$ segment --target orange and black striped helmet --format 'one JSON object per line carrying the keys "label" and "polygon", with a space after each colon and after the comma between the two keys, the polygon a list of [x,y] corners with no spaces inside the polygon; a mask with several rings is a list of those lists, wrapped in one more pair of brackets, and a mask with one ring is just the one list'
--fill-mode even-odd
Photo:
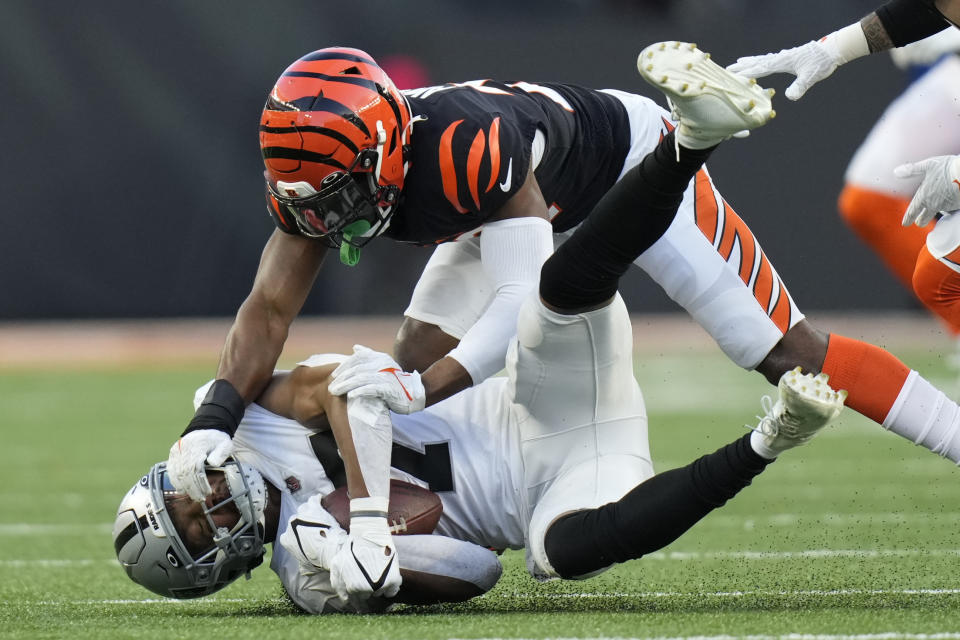
{"label": "orange and black striped helmet", "polygon": [[409,140],[411,114],[405,98],[371,56],[358,49],[336,47],[316,51],[302,57],[285,70],[268,96],[260,122],[260,146],[266,169],[265,175],[270,195],[277,200],[280,216],[291,215],[302,234],[331,241],[337,245],[344,241],[358,248],[384,230],[397,204],[406,171],[405,148]]}

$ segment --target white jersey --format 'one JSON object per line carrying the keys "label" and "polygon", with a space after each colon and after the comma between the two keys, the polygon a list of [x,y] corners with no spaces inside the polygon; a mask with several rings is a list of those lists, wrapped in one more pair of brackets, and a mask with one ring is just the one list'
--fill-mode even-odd
{"label": "white jersey", "polygon": [[[516,428],[509,428],[509,418],[504,415],[503,391],[507,378],[493,378],[467,392],[413,415],[390,414],[394,425],[394,464],[403,468],[391,468],[391,477],[430,488],[440,496],[444,509],[435,533],[494,549],[524,548],[528,513],[519,490],[522,466]],[[335,488],[321,460],[329,460],[331,435],[310,430],[297,422],[272,413],[256,403],[249,405],[234,437],[234,457],[257,468],[266,480],[281,490],[281,505],[277,538],[283,534],[291,517],[313,496],[330,494]],[[274,544],[271,565],[293,600],[305,610],[316,613],[344,609],[325,574],[302,575],[298,560],[279,544]],[[303,362],[311,367],[345,359],[344,355],[324,354]],[[210,383],[197,390],[195,402],[201,402]]]}
{"label": "white jersey", "polygon": [[[631,326],[627,310],[619,294],[607,307],[574,315],[561,315],[545,308],[535,293],[523,305],[518,322],[518,334],[508,349],[506,378],[493,378],[413,415],[392,414],[393,427],[392,476],[428,487],[440,496],[444,510],[435,532],[454,539],[496,549],[526,547],[528,571],[537,578],[556,577],[543,545],[551,523],[563,514],[601,506],[618,499],[653,474],[647,437],[647,420],[643,399],[633,374]],[[260,470],[264,477],[281,490],[280,537],[299,508],[305,513],[317,505],[309,497],[332,491],[337,462],[328,432],[318,433],[255,404],[249,407],[234,437],[236,457]],[[346,606],[330,588],[329,576],[312,566],[303,567],[280,545],[275,545],[271,567],[277,572],[294,601],[309,611],[343,610]],[[397,550],[402,563],[405,550],[420,536],[397,537]],[[306,361],[307,365],[328,364],[346,356],[319,356]],[[196,398],[203,399],[206,389],[199,390]]]}
{"label": "white jersey", "polygon": [[[523,504],[519,437],[504,404],[506,378],[492,378],[464,393],[412,415],[391,414],[394,444],[391,477],[429,488],[439,495],[443,503],[443,512],[436,533],[497,549],[522,548],[524,543],[526,508]],[[267,480],[280,489],[282,497],[294,510],[313,495],[331,493],[335,487],[321,461],[329,447],[332,436],[309,429],[294,421],[275,414],[254,403],[249,405],[234,437],[234,456],[259,470]],[[196,392],[200,399],[206,394],[206,385]],[[304,363],[311,367],[312,358]]]}

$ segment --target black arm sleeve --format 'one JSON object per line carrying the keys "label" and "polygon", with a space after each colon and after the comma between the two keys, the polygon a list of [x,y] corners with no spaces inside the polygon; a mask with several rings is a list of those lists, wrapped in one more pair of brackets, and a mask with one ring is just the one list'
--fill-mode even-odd
{"label": "black arm sleeve", "polygon": [[949,22],[941,15],[934,6],[932,0],[891,0],[876,10],[877,15],[894,45],[898,47],[917,41],[941,31],[949,26]]}

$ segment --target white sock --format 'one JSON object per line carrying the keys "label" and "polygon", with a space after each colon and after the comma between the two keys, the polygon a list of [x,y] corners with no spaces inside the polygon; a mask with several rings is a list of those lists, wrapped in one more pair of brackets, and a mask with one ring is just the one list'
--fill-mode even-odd
{"label": "white sock", "polygon": [[960,463],[960,406],[922,377],[915,371],[911,371],[893,406],[881,426],[956,463]]}
{"label": "white sock", "polygon": [[751,448],[760,456],[768,460],[774,460],[782,451],[775,450],[768,446],[764,440],[765,436],[758,431],[754,430],[751,434],[750,441]]}

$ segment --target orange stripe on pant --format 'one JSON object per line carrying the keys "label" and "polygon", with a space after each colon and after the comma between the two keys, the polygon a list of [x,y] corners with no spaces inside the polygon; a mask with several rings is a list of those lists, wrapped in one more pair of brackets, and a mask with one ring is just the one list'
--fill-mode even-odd
{"label": "orange stripe on pant", "polygon": [[[915,293],[926,306],[943,320],[954,334],[960,334],[960,274],[932,256],[924,245],[917,258],[913,279],[913,288]],[[956,250],[944,258],[960,265],[960,250]]]}
{"label": "orange stripe on pant", "polygon": [[836,390],[845,389],[848,393],[846,405],[874,421],[882,424],[898,396],[910,372],[909,368],[892,354],[876,346],[835,334],[830,334],[826,356],[821,370],[830,376],[829,385]]}
{"label": "orange stripe on pant", "polygon": [[[740,247],[740,262],[737,266],[738,276],[748,287],[754,278],[754,265],[758,243],[747,225],[726,202],[722,201],[724,217],[720,228],[719,209],[710,179],[702,168],[696,175],[694,213],[696,225],[711,243],[716,243],[717,235],[721,235],[717,252],[728,262],[736,246]],[[783,334],[791,327],[791,305],[785,288],[779,278],[774,276],[773,267],[761,249],[753,289],[754,298]],[[779,293],[775,307],[770,307],[775,291]]]}
{"label": "orange stripe on pant", "polygon": [[695,193],[694,210],[695,222],[701,231],[711,243],[715,243],[718,223],[718,208],[711,182],[706,172],[702,169],[696,173],[695,182]]}
{"label": "orange stripe on pant", "polygon": [[900,225],[910,200],[890,196],[848,184],[839,195],[838,206],[841,216],[866,244],[878,255],[904,286],[910,289],[917,257],[932,226],[925,228],[913,226],[906,228]]}

